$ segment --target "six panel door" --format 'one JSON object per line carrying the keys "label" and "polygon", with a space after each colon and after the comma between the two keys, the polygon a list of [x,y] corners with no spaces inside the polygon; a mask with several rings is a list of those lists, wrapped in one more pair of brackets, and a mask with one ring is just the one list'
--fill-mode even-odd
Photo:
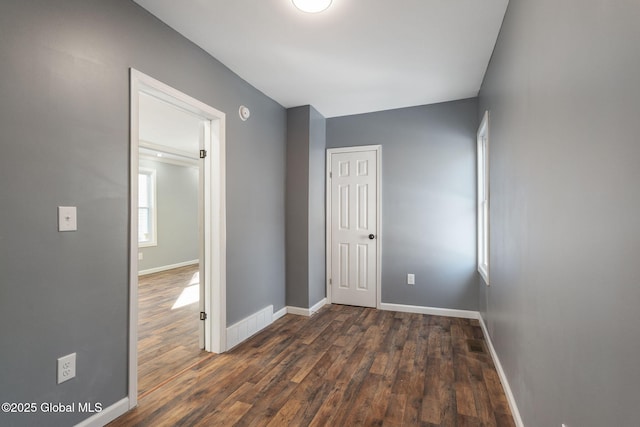
{"label": "six panel door", "polygon": [[377,150],[336,153],[331,153],[331,186],[330,190],[331,210],[331,257],[331,303],[371,307],[376,307],[377,249],[377,173]]}

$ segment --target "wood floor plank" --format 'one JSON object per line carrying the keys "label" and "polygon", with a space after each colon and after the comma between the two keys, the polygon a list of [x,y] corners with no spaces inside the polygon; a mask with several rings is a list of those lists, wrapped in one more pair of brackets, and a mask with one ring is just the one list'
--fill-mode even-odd
{"label": "wood floor plank", "polygon": [[272,419],[267,426],[270,427],[279,427],[283,426],[292,425],[293,419],[301,407],[302,405],[301,401],[294,399],[290,399],[285,403]]}
{"label": "wood floor plank", "polygon": [[[287,315],[229,352],[204,359],[141,398],[137,408],[111,423],[111,427],[130,426],[382,426],[515,426],[491,358],[485,353],[472,352],[467,344],[467,340],[482,340],[477,321],[404,313],[397,313],[366,308],[329,305],[310,318]],[[149,358],[150,367],[169,363],[165,354]]]}
{"label": "wood floor plank", "polygon": [[508,403],[506,397],[502,391],[503,390],[497,373],[494,369],[484,368],[483,372],[486,388],[487,388],[493,410],[497,413],[511,415]]}
{"label": "wood floor plank", "polygon": [[405,410],[407,399],[407,394],[400,394],[392,393],[390,399],[385,416],[383,424],[393,426],[401,426]]}
{"label": "wood floor plank", "polygon": [[423,398],[422,401],[420,420],[427,423],[435,424],[440,425],[441,421],[441,406],[439,400],[432,398]]}
{"label": "wood floor plank", "polygon": [[475,400],[470,384],[462,382],[455,383],[456,405],[458,414],[466,415],[472,417],[476,417],[477,415]]}

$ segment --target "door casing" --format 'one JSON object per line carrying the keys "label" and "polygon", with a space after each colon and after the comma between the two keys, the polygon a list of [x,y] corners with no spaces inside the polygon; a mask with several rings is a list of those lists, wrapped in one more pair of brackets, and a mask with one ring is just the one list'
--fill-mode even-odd
{"label": "door casing", "polygon": [[129,408],[137,407],[137,391],[138,263],[137,250],[132,250],[138,247],[137,203],[139,155],[139,93],[146,93],[202,117],[210,122],[205,137],[204,145],[208,148],[204,166],[204,186],[210,189],[204,192],[204,214],[203,223],[205,260],[201,260],[205,266],[205,310],[207,317],[205,328],[205,349],[211,352],[220,353],[226,350],[226,241],[225,150],[225,113],[199,101],[133,68],[130,71],[130,229],[129,258],[129,379],[128,390]]}
{"label": "door casing", "polygon": [[381,262],[382,240],[381,192],[381,178],[382,172],[381,165],[382,145],[368,145],[366,146],[344,147],[327,149],[326,166],[326,237],[326,287],[327,303],[332,303],[332,284],[329,282],[332,274],[332,212],[331,193],[332,189],[331,182],[331,158],[332,154],[353,152],[372,151],[376,153],[376,166],[377,171],[376,184],[376,213],[377,217],[376,232],[376,240],[375,238],[377,252],[375,281],[376,295],[376,308],[381,309]]}

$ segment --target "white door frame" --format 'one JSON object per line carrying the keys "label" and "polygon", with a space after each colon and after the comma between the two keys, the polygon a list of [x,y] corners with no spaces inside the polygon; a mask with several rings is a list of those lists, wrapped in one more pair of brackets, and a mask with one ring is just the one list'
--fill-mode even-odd
{"label": "white door frame", "polygon": [[332,226],[331,203],[331,158],[332,154],[353,152],[372,151],[376,151],[376,167],[377,171],[376,192],[376,197],[377,201],[376,206],[377,223],[376,228],[376,244],[377,252],[375,281],[376,279],[376,308],[381,309],[381,245],[382,241],[381,226],[382,222],[381,209],[381,157],[382,145],[368,145],[366,146],[344,147],[327,149],[326,166],[326,268],[326,287],[327,303],[332,303],[332,286],[330,282],[332,271],[332,267],[331,262],[332,258],[331,235]]}
{"label": "white door frame", "polygon": [[205,146],[209,147],[208,154],[204,160],[205,184],[209,189],[204,196],[205,213],[204,222],[205,259],[200,261],[205,264],[205,311],[207,315],[205,326],[205,350],[220,353],[226,350],[226,228],[225,163],[225,114],[131,67],[130,73],[130,195],[129,292],[129,379],[128,390],[129,408],[136,407],[138,388],[137,380],[138,302],[138,253],[133,249],[138,247],[138,225],[137,221],[139,150],[139,94],[143,93],[151,95],[187,111],[197,114],[210,122],[210,132],[206,132]]}

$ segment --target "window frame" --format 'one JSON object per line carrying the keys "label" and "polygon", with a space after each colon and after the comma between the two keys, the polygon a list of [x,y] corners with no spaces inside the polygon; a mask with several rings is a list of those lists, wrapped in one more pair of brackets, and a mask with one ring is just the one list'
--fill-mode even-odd
{"label": "window frame", "polygon": [[[147,192],[149,197],[148,196],[149,211],[148,216],[150,224],[150,237],[148,240],[140,241],[140,231],[141,227],[138,221],[138,247],[148,247],[157,246],[157,173],[156,169],[151,168],[139,167],[138,174],[138,182],[140,182],[140,175],[145,175],[149,176],[150,188]],[[138,219],[140,216],[140,211],[141,207],[138,199]]]}
{"label": "window frame", "polygon": [[478,183],[477,196],[477,269],[488,287],[490,283],[489,279],[490,239],[490,209],[489,166],[489,111],[485,111],[477,133],[477,183]]}

